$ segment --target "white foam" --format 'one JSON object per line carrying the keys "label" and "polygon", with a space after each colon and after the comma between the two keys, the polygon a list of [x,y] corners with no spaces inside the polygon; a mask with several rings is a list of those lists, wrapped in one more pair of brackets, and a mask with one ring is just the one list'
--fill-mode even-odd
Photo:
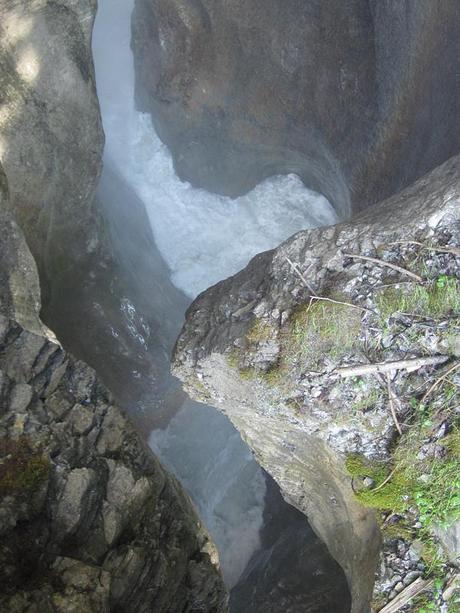
{"label": "white foam", "polygon": [[98,91],[102,107],[106,137],[106,153],[146,206],[157,245],[172,272],[172,281],[192,298],[211,285],[243,268],[254,255],[274,247],[298,230],[337,223],[336,213],[326,198],[306,188],[296,175],[278,176],[267,179],[246,195],[236,200],[212,194],[181,181],[174,172],[171,155],[156,134],[149,115],[136,112],[133,107],[134,91],[133,61],[130,49],[130,21],[131,1],[113,0],[109,3],[100,2],[100,10],[105,14],[100,16],[115,45],[106,39],[96,39]]}

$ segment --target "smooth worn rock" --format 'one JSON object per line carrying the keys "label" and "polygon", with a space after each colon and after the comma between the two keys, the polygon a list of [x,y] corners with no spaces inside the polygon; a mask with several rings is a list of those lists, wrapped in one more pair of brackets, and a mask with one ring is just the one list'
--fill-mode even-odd
{"label": "smooth worn rock", "polygon": [[140,110],[151,113],[160,136],[171,149],[178,174],[198,186],[232,196],[241,195],[269,175],[297,173],[308,186],[323,193],[344,214],[364,208],[398,191],[460,151],[459,101],[460,85],[453,69],[460,54],[460,6],[456,0],[409,0],[403,3],[396,0],[253,0],[227,2],[223,0],[137,0],[133,21],[133,45],[137,78],[137,105]]}
{"label": "smooth worn rock", "polygon": [[40,270],[42,282],[62,273],[72,260],[80,260],[99,242],[93,209],[93,198],[101,168],[102,147],[104,142],[91,55],[91,33],[96,7],[94,0],[33,0],[5,0],[0,7],[0,88],[2,92],[0,119],[0,159],[8,178],[12,208]]}

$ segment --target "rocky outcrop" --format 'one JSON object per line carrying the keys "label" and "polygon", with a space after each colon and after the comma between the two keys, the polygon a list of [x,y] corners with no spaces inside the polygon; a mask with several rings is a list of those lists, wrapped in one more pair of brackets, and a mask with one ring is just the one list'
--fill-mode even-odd
{"label": "rocky outcrop", "polygon": [[90,44],[96,4],[93,0],[19,0],[6,0],[0,8],[0,88],[2,92],[0,111],[0,158],[9,182],[11,205],[39,268],[42,285],[48,294],[50,281],[56,282],[72,262],[78,262],[97,249],[99,238],[97,218],[93,210],[93,198],[101,167],[103,135],[96,92]]}
{"label": "rocky outcrop", "polygon": [[6,177],[0,164],[0,231],[2,238],[0,245],[0,285],[2,289],[0,293],[0,312],[4,316],[18,321],[22,326],[39,333],[43,327],[39,319],[40,301],[40,292],[35,263],[28,249],[22,233],[14,220],[9,207],[9,198]]}
{"label": "rocky outcrop", "polygon": [[[137,273],[127,275],[111,241],[109,224],[95,195],[102,166],[103,133],[96,90],[91,48],[91,37],[96,8],[95,0],[8,0],[0,5],[0,160],[8,178],[11,210],[15,221],[21,229],[38,267],[42,294],[42,318],[68,350],[93,367],[123,407],[136,412],[151,396],[152,382],[169,381],[169,350],[176,332],[153,316],[151,306],[158,303],[166,291],[175,296],[180,294],[170,283],[165,266],[157,255],[143,206],[112,173],[106,171],[105,186],[109,186],[110,211],[108,215],[112,224],[123,215],[129,219],[118,224],[124,228],[123,237],[116,237],[125,244],[125,260],[131,253],[130,244],[136,244],[143,255],[141,262],[128,262]],[[12,253],[5,241],[1,248]],[[137,411],[143,420],[147,413]]]}
{"label": "rocky outcrop", "polygon": [[138,610],[175,613],[181,610],[218,612],[227,610],[227,595],[217,565],[217,555],[190,502],[175,479],[166,473],[116,406],[92,369],[65,352],[52,335],[38,320],[39,299],[37,274],[32,257],[18,228],[8,215],[6,194],[3,190],[0,223],[9,233],[0,253],[1,272],[6,282],[2,283],[0,298],[0,461],[0,611],[19,612],[39,609],[47,612],[82,611],[89,612]]}
{"label": "rocky outcrop", "polygon": [[[403,258],[416,258],[408,247],[390,247],[396,241],[416,241],[421,244],[455,245],[459,239],[460,159],[455,157],[396,196],[382,202],[348,224],[298,233],[278,248],[255,257],[245,270],[204,292],[191,306],[175,352],[175,371],[195,399],[203,395],[230,418],[255,453],[260,463],[277,481],[286,499],[309,517],[310,522],[347,574],[353,600],[353,611],[368,612],[380,544],[373,512],[357,503],[343,460],[352,453],[375,459],[386,459],[396,431],[386,397],[369,399],[365,415],[357,412],[365,393],[376,393],[375,385],[363,391],[336,376],[337,366],[450,352],[424,338],[404,345],[396,332],[358,342],[362,333],[382,325],[378,317],[379,287],[409,280],[400,271],[349,256],[375,257],[408,266]],[[355,304],[358,308],[344,306],[338,318],[335,303],[308,306],[311,294]],[[419,381],[403,378],[394,384],[404,397],[417,396]],[[443,264],[446,279],[459,274],[454,250]],[[439,330],[450,327],[449,319],[439,324]],[[400,418],[410,419],[405,411]],[[332,307],[322,313],[323,305]]]}
{"label": "rocky outcrop", "polygon": [[201,187],[233,196],[243,193],[269,175],[296,172],[307,185],[325,194],[344,215],[392,195],[460,150],[460,128],[458,122],[459,81],[452,70],[460,53],[460,7],[456,0],[399,2],[395,0],[355,0],[345,3],[339,0],[278,0],[235,2],[229,3],[222,0],[137,0],[133,23],[133,46],[136,60],[138,109],[151,113],[159,134],[172,150],[178,175]]}

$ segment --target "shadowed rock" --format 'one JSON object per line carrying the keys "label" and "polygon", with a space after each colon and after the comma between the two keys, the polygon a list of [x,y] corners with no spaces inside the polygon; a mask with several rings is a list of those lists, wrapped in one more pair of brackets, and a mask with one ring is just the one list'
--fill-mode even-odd
{"label": "shadowed rock", "polygon": [[138,109],[151,113],[159,134],[172,150],[178,175],[198,185],[233,197],[245,192],[269,175],[296,172],[307,185],[324,194],[344,215],[391,195],[459,151],[460,144],[459,105],[460,83],[454,70],[460,53],[460,5],[455,1],[410,0],[403,2],[396,0],[278,0],[231,2],[220,0],[137,0],[133,23],[133,46],[136,60]]}

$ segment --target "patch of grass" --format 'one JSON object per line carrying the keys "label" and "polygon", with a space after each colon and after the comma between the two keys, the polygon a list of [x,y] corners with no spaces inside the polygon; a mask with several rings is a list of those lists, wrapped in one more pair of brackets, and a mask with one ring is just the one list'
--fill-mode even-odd
{"label": "patch of grass", "polygon": [[381,529],[382,534],[384,538],[391,539],[403,539],[407,541],[411,541],[414,536],[414,529],[409,526],[405,521],[401,520],[394,523],[386,523],[382,522]]}
{"label": "patch of grass", "polygon": [[286,360],[291,362],[297,358],[320,358],[324,353],[332,357],[339,357],[352,350],[359,345],[359,335],[361,323],[361,316],[359,311],[345,305],[317,301],[309,305],[305,305],[294,314],[289,323],[289,327],[284,339],[283,348]]}
{"label": "patch of grass", "polygon": [[353,410],[360,412],[364,412],[369,409],[375,406],[379,399],[379,394],[377,389],[373,389],[365,396],[357,400],[353,404]]}
{"label": "patch of grass", "polygon": [[16,440],[4,439],[0,440],[0,494],[4,495],[21,493],[26,495],[35,490],[47,479],[50,469],[50,464],[49,459],[34,451],[25,437]]}
{"label": "patch of grass", "polygon": [[246,340],[251,344],[258,344],[263,343],[268,341],[274,337],[275,331],[272,325],[268,322],[264,320],[256,318],[251,326],[251,327],[246,335]]}
{"label": "patch of grass", "polygon": [[[374,481],[374,486],[370,489],[355,487],[357,499],[365,506],[385,512],[395,513],[403,516],[413,507],[417,509],[417,517],[422,526],[418,532],[418,536],[424,544],[425,550],[422,556],[427,564],[428,574],[441,574],[444,560],[432,538],[431,531],[434,526],[446,526],[460,518],[460,429],[456,425],[449,434],[437,443],[438,447],[442,446],[442,453],[420,454],[420,449],[432,436],[433,422],[429,407],[419,407],[416,421],[407,432],[400,438],[392,456],[391,464],[372,461],[358,455],[350,455],[346,461],[346,470],[356,480],[368,477]],[[395,532],[399,531],[396,525]]]}
{"label": "patch of grass", "polygon": [[227,361],[228,365],[232,368],[238,368],[240,361],[240,356],[241,358],[240,352],[239,350],[235,348],[230,351],[227,355]]}
{"label": "patch of grass", "polygon": [[253,368],[243,368],[239,370],[239,372],[241,379],[246,380],[251,380],[255,378],[257,374],[257,371]]}
{"label": "patch of grass", "polygon": [[267,384],[271,386],[275,386],[282,385],[284,381],[286,374],[283,368],[279,366],[272,366],[267,372],[261,373],[261,377]]}
{"label": "patch of grass", "polygon": [[422,316],[441,317],[453,313],[460,316],[460,283],[457,278],[444,275],[440,275],[437,280],[426,286],[416,284],[403,288],[386,288],[378,295],[377,304],[382,320],[386,320],[395,313],[400,312],[418,314]]}

